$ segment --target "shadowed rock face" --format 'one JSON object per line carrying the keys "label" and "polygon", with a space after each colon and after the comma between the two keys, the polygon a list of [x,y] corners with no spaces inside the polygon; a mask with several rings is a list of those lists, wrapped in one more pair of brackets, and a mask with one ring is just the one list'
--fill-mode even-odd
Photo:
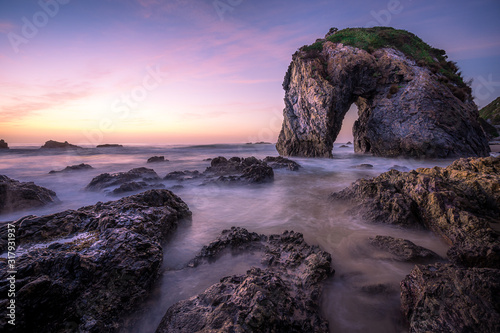
{"label": "shadowed rock face", "polygon": [[470,94],[461,100],[454,95],[448,86],[439,81],[439,73],[433,73],[428,67],[421,67],[401,52],[391,48],[383,48],[370,53],[361,49],[325,40],[321,51],[312,55],[305,50],[295,53],[284,80],[285,99],[284,120],[276,147],[281,156],[331,157],[333,144],[341,128],[344,117],[352,103],[357,104],[359,117],[353,128],[355,152],[371,153],[377,156],[449,157],[487,156],[489,152],[487,140],[478,122],[478,111]]}

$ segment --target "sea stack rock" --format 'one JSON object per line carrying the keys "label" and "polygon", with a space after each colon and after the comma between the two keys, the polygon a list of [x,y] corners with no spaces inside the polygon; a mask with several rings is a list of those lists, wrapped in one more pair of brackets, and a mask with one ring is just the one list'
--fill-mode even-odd
{"label": "sea stack rock", "polygon": [[5,142],[2,138],[0,141],[0,149],[9,149],[7,142]]}
{"label": "sea stack rock", "polygon": [[341,128],[345,114],[353,103],[357,105],[359,117],[353,128],[355,152],[390,157],[396,156],[445,158],[452,157],[487,156],[490,152],[487,139],[478,122],[479,113],[472,96],[470,87],[464,82],[455,63],[446,59],[445,51],[432,48],[410,32],[384,27],[347,29],[336,31],[308,46],[304,46],[294,54],[284,80],[285,99],[284,120],[276,147],[281,156],[331,157],[333,144]]}
{"label": "sea stack rock", "polygon": [[41,149],[45,149],[50,148],[50,149],[54,148],[61,149],[82,149],[82,147],[68,143],[67,141],[63,142],[59,142],[52,140],[48,140],[41,148]]}

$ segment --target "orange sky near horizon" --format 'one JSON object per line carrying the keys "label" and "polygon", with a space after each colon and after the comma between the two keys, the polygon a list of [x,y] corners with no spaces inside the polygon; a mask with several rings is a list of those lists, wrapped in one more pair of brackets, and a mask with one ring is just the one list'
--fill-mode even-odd
{"label": "orange sky near horizon", "polygon": [[[281,127],[284,92],[281,85],[292,55],[299,47],[321,37],[333,26],[340,28],[361,26],[388,25],[415,33],[432,46],[447,50],[450,60],[457,61],[466,79],[474,79],[473,88],[477,104],[482,107],[500,95],[500,24],[497,19],[500,3],[490,0],[479,3],[462,0],[424,1],[399,0],[397,6],[388,7],[388,1],[357,0],[349,2],[327,1],[236,1],[222,12],[206,1],[123,0],[120,5],[110,0],[67,1],[45,0],[45,8],[37,1],[0,3],[0,31],[5,38],[0,38],[0,88],[0,138],[11,144],[42,143],[50,139],[88,146],[106,143],[201,144],[217,143],[276,142]],[[348,113],[337,143],[352,140],[351,126],[356,118],[356,110]]]}

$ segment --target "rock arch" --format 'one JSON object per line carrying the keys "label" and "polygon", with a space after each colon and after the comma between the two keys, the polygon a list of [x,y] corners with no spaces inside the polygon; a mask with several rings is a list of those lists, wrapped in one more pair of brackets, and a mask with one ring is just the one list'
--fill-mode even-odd
{"label": "rock arch", "polygon": [[359,117],[353,128],[355,151],[380,156],[436,157],[487,156],[489,152],[488,142],[478,122],[478,112],[470,93],[459,95],[451,83],[445,84],[446,78],[440,73],[420,64],[399,50],[388,47],[368,51],[355,47],[325,40],[320,40],[307,49],[303,48],[295,53],[284,79],[285,100],[284,119],[276,147],[279,153],[286,156],[331,157],[333,144],[341,128],[343,119],[351,104],[357,104]]}

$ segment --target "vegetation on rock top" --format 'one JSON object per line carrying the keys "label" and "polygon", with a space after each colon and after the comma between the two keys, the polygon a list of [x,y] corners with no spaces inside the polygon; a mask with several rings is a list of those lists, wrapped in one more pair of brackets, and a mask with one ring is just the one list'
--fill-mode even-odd
{"label": "vegetation on rock top", "polygon": [[362,49],[370,53],[382,48],[392,48],[400,51],[408,57],[416,62],[419,66],[429,68],[434,74],[441,74],[438,80],[448,86],[455,96],[464,101],[471,95],[471,89],[468,83],[464,81],[455,62],[447,60],[447,56],[445,51],[431,47],[414,34],[404,30],[400,30],[389,27],[374,27],[372,28],[349,28],[337,31],[336,28],[332,28],[326,38],[318,40],[311,45],[306,45],[300,48],[301,51],[307,52],[309,57],[313,53],[318,53],[322,51],[323,45],[326,41],[330,41],[334,43],[340,43]]}

